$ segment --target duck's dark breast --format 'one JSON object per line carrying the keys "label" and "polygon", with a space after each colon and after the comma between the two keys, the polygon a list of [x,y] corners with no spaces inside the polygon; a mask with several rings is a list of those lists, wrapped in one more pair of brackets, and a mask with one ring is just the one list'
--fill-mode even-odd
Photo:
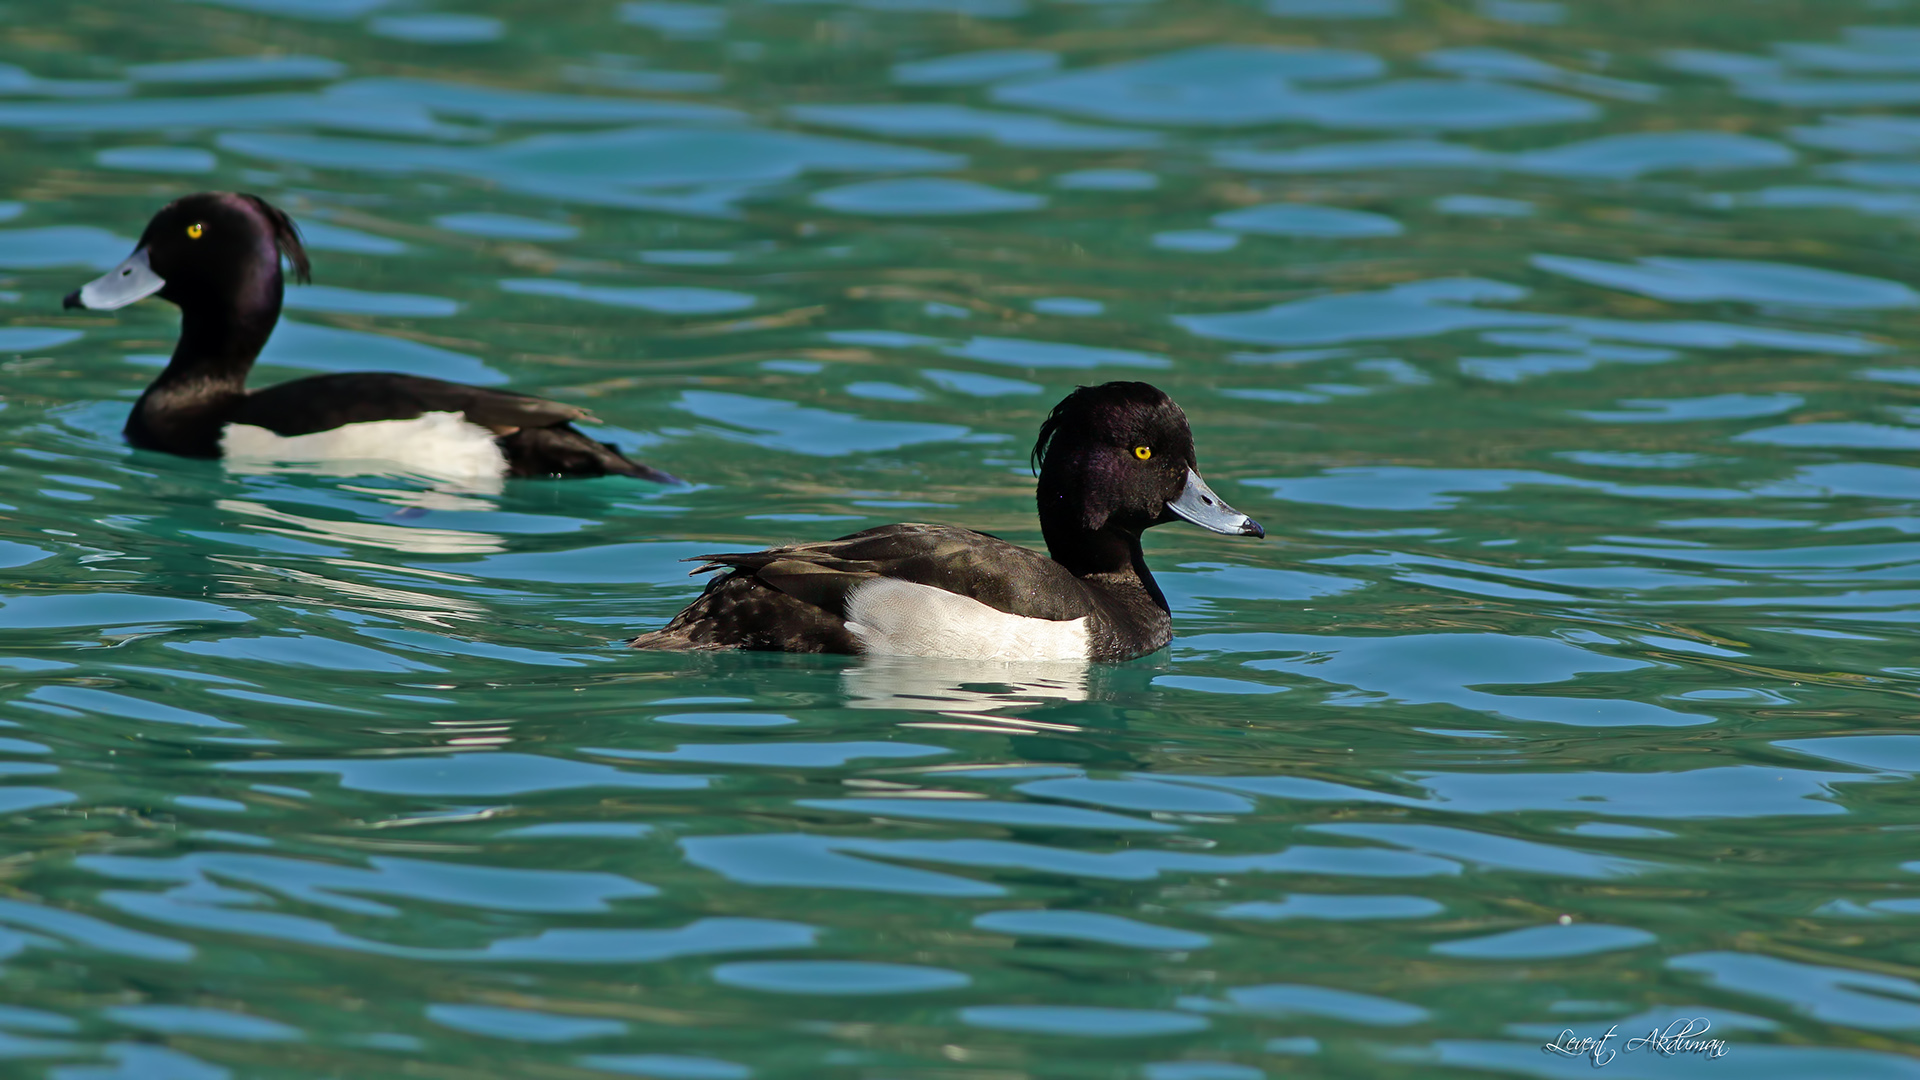
{"label": "duck's dark breast", "polygon": [[159,451],[187,457],[216,458],[221,454],[220,433],[244,400],[244,393],[221,390],[195,391],[190,387],[176,386],[150,386],[132,409],[123,432],[128,443],[136,448]]}
{"label": "duck's dark breast", "polygon": [[1174,636],[1171,615],[1136,580],[1119,583],[1115,588],[1103,589],[1098,581],[1088,583],[1096,596],[1096,613],[1089,621],[1089,659],[1101,662],[1121,662],[1147,655],[1167,646]]}

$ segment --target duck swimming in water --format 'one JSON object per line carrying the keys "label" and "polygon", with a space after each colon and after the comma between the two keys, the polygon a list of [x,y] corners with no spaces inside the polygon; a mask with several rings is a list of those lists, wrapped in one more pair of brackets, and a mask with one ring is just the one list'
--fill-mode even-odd
{"label": "duck swimming in water", "polygon": [[816,653],[935,656],[997,661],[1125,661],[1159,650],[1172,640],[1171,613],[1143,558],[1141,533],[1179,518],[1223,534],[1265,537],[1263,527],[1213,494],[1198,472],[1192,435],[1185,414],[1163,391],[1143,382],[1113,382],[1076,390],[1057,405],[1042,427],[1032,456],[1040,463],[1036,499],[1048,556],[973,530],[934,524],[889,524],[832,540],[745,553],[707,555],[695,573],[726,570],[664,628],[631,640],[633,648],[675,650],[740,649]]}
{"label": "duck swimming in water", "polygon": [[633,461],[574,428],[570,421],[590,418],[582,409],[529,396],[404,374],[356,373],[316,375],[249,393],[244,382],[278,321],[283,299],[283,256],[301,282],[309,278],[309,262],[291,217],[255,195],[222,192],[188,195],[162,208],[151,220],[132,255],[111,271],[66,297],[64,307],[113,311],[155,294],[181,308],[181,336],[169,364],[135,404],[124,431],[132,446],[192,457],[269,462],[391,462],[418,472],[459,478],[629,476],[665,483],[678,482],[667,473]]}

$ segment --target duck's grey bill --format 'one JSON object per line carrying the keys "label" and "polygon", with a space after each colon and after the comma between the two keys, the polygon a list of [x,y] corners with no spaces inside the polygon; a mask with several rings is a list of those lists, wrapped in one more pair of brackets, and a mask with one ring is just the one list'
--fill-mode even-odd
{"label": "duck's grey bill", "polygon": [[1198,473],[1190,468],[1187,472],[1184,490],[1168,507],[1172,512],[1191,523],[1216,532],[1232,535],[1248,535],[1263,538],[1265,534],[1261,525],[1246,515],[1234,509],[1210,489]]}
{"label": "duck's grey bill", "polygon": [[67,308],[83,308],[93,310],[114,310],[131,304],[159,292],[167,283],[151,269],[147,249],[141,248],[108,273],[84,286],[66,298],[63,306]]}

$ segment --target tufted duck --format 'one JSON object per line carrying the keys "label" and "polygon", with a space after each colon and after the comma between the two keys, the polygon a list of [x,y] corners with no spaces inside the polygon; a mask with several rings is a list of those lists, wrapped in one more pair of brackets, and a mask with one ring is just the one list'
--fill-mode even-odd
{"label": "tufted duck", "polygon": [[1050,558],[983,533],[942,525],[895,523],[831,540],[745,553],[707,555],[695,573],[727,569],[663,629],[632,639],[640,649],[725,649],[949,657],[1001,661],[1124,661],[1159,650],[1173,637],[1169,607],[1144,562],[1140,538],[1145,529],[1180,518],[1216,532],[1264,537],[1263,527],[1216,496],[1198,474],[1191,431],[1183,412],[1165,393],[1143,382],[1116,382],[1078,389],[1058,404],[1042,426],[1032,455],[1039,463],[1037,506]]}
{"label": "tufted duck", "polygon": [[201,192],[166,205],[151,220],[132,255],[110,272],[66,297],[64,307],[111,311],[156,294],[182,309],[181,336],[169,364],[138,400],[124,433],[133,446],[188,456],[246,461],[341,462],[383,459],[427,474],[465,478],[626,475],[661,482],[677,482],[662,471],[637,463],[570,426],[589,415],[582,409],[529,396],[403,374],[353,373],[313,376],[249,393],[244,381],[278,320],[283,298],[282,255],[302,282],[308,279],[308,260],[291,218],[256,195]]}

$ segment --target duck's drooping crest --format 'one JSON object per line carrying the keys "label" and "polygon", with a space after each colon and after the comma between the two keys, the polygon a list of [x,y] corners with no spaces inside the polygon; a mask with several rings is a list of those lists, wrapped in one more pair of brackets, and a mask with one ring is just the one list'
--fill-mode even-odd
{"label": "duck's drooping crest", "polygon": [[524,395],[408,375],[367,373],[321,375],[248,392],[246,378],[277,324],[284,295],[283,259],[298,281],[309,281],[309,262],[296,225],[286,213],[254,194],[219,192],[186,196],[162,208],[150,221],[131,255],[111,271],[66,297],[65,307],[110,311],[156,295],[181,308],[181,334],[169,364],[135,404],[124,433],[136,447],[195,457],[223,457],[239,463],[291,462],[324,465],[328,471],[379,471],[392,467],[456,479],[617,474],[674,483],[672,476],[625,457],[574,428],[570,422],[590,418],[585,410]]}
{"label": "duck's drooping crest", "polygon": [[1220,499],[1200,477],[1186,415],[1164,393],[1147,383],[1116,382],[1075,390],[1043,422],[1034,450],[1039,515],[1049,554],[1045,556],[980,532],[931,524],[891,524],[822,542],[703,557],[697,572],[726,570],[662,630],[638,636],[630,644],[641,649],[743,649],[883,655],[939,656],[992,661],[1121,661],[1156,651],[1172,639],[1169,607],[1145,564],[1139,540],[1145,529],[1181,518],[1223,534],[1265,536],[1261,526]]}

